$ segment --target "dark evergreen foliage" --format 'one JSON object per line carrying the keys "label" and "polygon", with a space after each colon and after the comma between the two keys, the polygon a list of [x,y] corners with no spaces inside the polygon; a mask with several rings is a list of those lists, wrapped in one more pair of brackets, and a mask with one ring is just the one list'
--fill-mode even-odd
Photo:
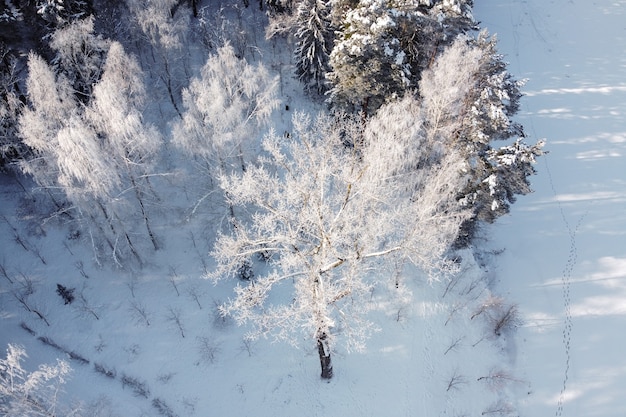
{"label": "dark evergreen foliage", "polygon": [[92,11],[91,0],[36,0],[36,4],[37,12],[45,22],[47,22],[51,29],[63,27],[76,20],[87,17]]}
{"label": "dark evergreen foliage", "polygon": [[333,41],[333,30],[330,20],[330,6],[328,0],[303,0],[297,11],[297,26],[295,36],[297,40],[294,56],[296,63],[296,74],[308,90],[323,94],[328,88],[326,74],[330,71],[329,58]]}
{"label": "dark evergreen foliage", "polygon": [[57,284],[57,288],[56,293],[64,300],[64,304],[66,305],[70,304],[74,301],[75,297],[73,293],[74,293],[75,289],[66,287],[60,284]]}
{"label": "dark evergreen foliage", "polygon": [[18,135],[17,128],[17,121],[21,112],[25,99],[20,86],[22,80],[20,79],[21,65],[19,59],[14,50],[5,44],[0,43],[0,171],[4,171],[18,161],[29,155],[29,149],[21,140]]}

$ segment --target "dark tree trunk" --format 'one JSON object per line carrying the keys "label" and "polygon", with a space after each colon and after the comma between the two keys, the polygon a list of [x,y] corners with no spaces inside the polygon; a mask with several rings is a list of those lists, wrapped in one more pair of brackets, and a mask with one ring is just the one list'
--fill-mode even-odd
{"label": "dark tree trunk", "polygon": [[146,229],[153,245],[155,251],[159,249],[159,246],[157,242],[156,237],[151,228],[147,213],[144,205],[142,196],[134,177],[132,173],[129,173],[130,180],[135,192],[135,195],[138,201]]}
{"label": "dark tree trunk", "polygon": [[321,379],[331,379],[333,375],[333,369],[331,361],[331,355],[326,333],[325,332],[321,332],[317,339],[317,344],[321,367]]}

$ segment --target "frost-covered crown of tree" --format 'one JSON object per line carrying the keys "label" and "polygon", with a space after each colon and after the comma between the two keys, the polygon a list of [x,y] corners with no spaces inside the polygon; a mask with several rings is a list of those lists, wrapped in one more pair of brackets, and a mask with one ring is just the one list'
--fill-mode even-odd
{"label": "frost-covered crown of tree", "polygon": [[[461,223],[467,216],[454,198],[461,179],[462,161],[454,151],[435,159],[423,156],[430,164],[421,167],[413,166],[402,172],[391,172],[406,156],[429,151],[426,147],[417,149],[383,121],[371,124],[381,130],[361,130],[359,120],[348,116],[338,119],[322,115],[313,121],[309,116],[296,113],[293,120],[294,131],[291,138],[286,140],[272,132],[264,139],[263,146],[268,155],[260,165],[251,167],[241,174],[222,177],[221,184],[232,205],[246,208],[252,214],[249,219],[243,218],[234,225],[232,234],[221,235],[215,245],[214,255],[219,266],[210,276],[215,279],[237,275],[242,265],[260,255],[270,259],[270,271],[246,285],[237,285],[235,298],[223,307],[223,312],[234,315],[241,324],[251,322],[255,327],[254,337],[267,334],[295,343],[294,333],[304,332],[318,342],[323,377],[331,377],[330,358],[339,328],[347,348],[362,348],[371,326],[362,310],[371,288],[380,283],[381,277],[368,271],[390,258],[407,260],[429,272],[434,277],[446,272],[450,266],[444,260],[444,254],[455,239]],[[294,281],[292,301],[282,303],[269,301],[272,289]],[[406,186],[408,179],[413,184],[409,190]]]}

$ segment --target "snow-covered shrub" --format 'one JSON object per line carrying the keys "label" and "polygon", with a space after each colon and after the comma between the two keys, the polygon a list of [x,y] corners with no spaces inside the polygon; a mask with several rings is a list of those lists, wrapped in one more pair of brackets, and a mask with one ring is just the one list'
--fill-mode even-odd
{"label": "snow-covered shrub", "polygon": [[137,378],[130,376],[126,374],[122,374],[121,378],[122,388],[128,387],[132,390],[135,395],[145,398],[149,398],[150,394],[150,390],[146,382],[142,381]]}
{"label": "snow-covered shrub", "polygon": [[166,417],[177,417],[177,414],[169,407],[165,401],[160,398],[154,398],[151,403],[152,405],[161,416]]}
{"label": "snow-covered shrub", "polygon": [[113,368],[109,368],[106,366],[99,363],[94,363],[94,370],[98,373],[112,379],[116,379],[117,371]]}
{"label": "snow-covered shrub", "polygon": [[471,317],[471,319],[481,316],[487,321],[490,330],[496,336],[501,336],[504,332],[516,329],[522,324],[522,319],[516,304],[508,304],[503,298],[493,295],[489,295],[478,307]]}
{"label": "snow-covered shrub", "polygon": [[231,317],[223,311],[221,307],[223,304],[223,302],[218,300],[213,300],[212,318],[212,322],[216,329],[224,329],[232,325],[233,323],[232,317]]}

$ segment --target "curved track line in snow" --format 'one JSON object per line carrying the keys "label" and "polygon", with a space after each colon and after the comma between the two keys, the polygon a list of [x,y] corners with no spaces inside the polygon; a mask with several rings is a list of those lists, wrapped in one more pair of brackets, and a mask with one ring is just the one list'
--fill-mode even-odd
{"label": "curved track line in snow", "polygon": [[[573,325],[571,310],[571,295],[570,291],[571,283],[571,276],[578,257],[576,240],[576,236],[584,219],[588,213],[588,210],[581,216],[577,223],[573,229],[567,218],[560,200],[556,199],[558,205],[562,220],[567,230],[570,241],[570,247],[568,257],[562,275],[561,281],[565,315],[564,319],[563,338],[563,342],[565,353],[565,366],[562,386],[559,394],[555,416],[560,417],[563,415],[564,405],[564,401],[568,383],[571,359],[571,340]],[[557,193],[547,159],[547,155],[544,155],[544,160],[547,176],[553,193],[557,198]]]}

